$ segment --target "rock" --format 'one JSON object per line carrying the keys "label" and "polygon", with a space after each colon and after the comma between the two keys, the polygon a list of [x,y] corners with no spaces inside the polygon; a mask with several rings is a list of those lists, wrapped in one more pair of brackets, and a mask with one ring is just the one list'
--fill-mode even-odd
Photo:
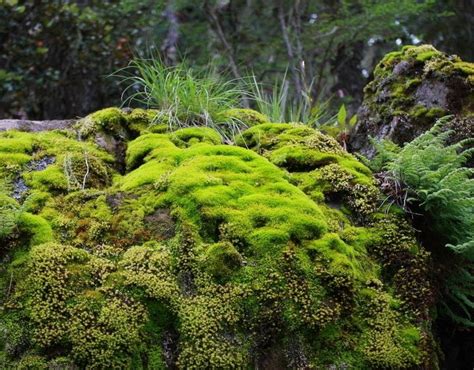
{"label": "rock", "polygon": [[14,119],[6,119],[4,120],[0,120],[0,131],[13,130],[26,131],[31,132],[35,132],[52,130],[63,129],[68,129],[72,127],[77,120],[59,120],[41,121],[37,121]]}
{"label": "rock", "polygon": [[455,115],[459,121],[474,116],[474,64],[461,61],[459,57],[445,54],[428,45],[404,47],[401,51],[387,54],[378,65],[374,72],[374,79],[365,87],[363,103],[358,112],[358,122],[350,136],[349,145],[350,151],[359,152],[369,157],[374,156],[374,149],[367,137],[371,136],[377,140],[389,139],[398,144],[410,141],[433,126],[437,119],[446,115]]}
{"label": "rock", "polygon": [[[0,262],[0,271],[12,272],[0,278],[3,287],[13,286],[0,313],[5,351],[1,355],[10,369],[33,363],[48,366],[66,361],[79,368],[172,368],[381,368],[429,368],[434,346],[430,311],[434,300],[429,275],[429,255],[417,241],[402,212],[381,205],[383,200],[370,170],[330,137],[302,124],[269,123],[245,110],[239,119],[251,119],[232,145],[224,145],[219,132],[208,127],[164,128],[148,119],[157,112],[111,108],[85,117],[72,130],[43,132],[0,131],[0,175],[7,180],[21,172],[30,196],[22,209],[20,222],[2,245],[9,256]],[[18,207],[10,193],[0,193],[0,205]],[[123,144],[123,155],[117,156],[113,146]],[[117,141],[110,148],[106,137]]]}

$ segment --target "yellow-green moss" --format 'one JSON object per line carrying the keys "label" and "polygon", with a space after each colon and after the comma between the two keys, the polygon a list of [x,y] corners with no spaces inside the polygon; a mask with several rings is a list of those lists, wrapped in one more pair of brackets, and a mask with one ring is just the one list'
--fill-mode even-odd
{"label": "yellow-green moss", "polygon": [[[311,367],[326,367],[336,363],[358,368],[419,366],[423,358],[422,329],[428,294],[423,279],[426,260],[408,232],[387,215],[375,212],[378,196],[370,171],[329,137],[311,128],[297,124],[258,124],[245,131],[237,140],[238,146],[222,145],[219,134],[206,126],[152,133],[157,111],[110,109],[93,114],[82,123],[93,122],[90,132],[83,131],[80,142],[72,132],[0,133],[0,154],[26,156],[12,164],[0,164],[0,169],[9,175],[7,183],[21,176],[30,188],[20,203],[11,199],[8,186],[0,201],[19,211],[18,231],[7,238],[12,257],[4,263],[8,277],[0,279],[0,287],[13,286],[0,316],[10,323],[4,337],[6,362],[13,367],[25,364],[87,368],[164,368],[172,351],[176,367],[188,368],[250,368],[257,362],[256,350],[273,346],[288,354],[297,347]],[[93,142],[96,134],[110,130],[120,134],[123,127],[139,137],[127,142],[124,174],[116,173],[113,158]],[[88,178],[84,181],[86,158],[90,167]],[[407,271],[418,279],[407,283]],[[167,354],[162,351],[163,342],[171,347]],[[284,358],[281,367],[291,367]]]}
{"label": "yellow-green moss", "polygon": [[222,112],[220,115],[220,120],[224,121],[229,120],[234,120],[248,127],[251,127],[260,124],[266,123],[270,121],[268,117],[263,114],[251,109],[245,109],[233,108]]}
{"label": "yellow-green moss", "polygon": [[231,243],[222,242],[211,245],[208,247],[204,255],[202,263],[205,271],[206,271],[211,275],[218,279],[224,279],[231,275],[233,271],[242,266],[242,257]]}
{"label": "yellow-green moss", "polygon": [[18,226],[21,232],[25,234],[30,236],[30,245],[37,245],[48,242],[53,240],[53,235],[51,227],[47,221],[43,218],[37,215],[32,214],[25,212],[20,214],[18,222]]}

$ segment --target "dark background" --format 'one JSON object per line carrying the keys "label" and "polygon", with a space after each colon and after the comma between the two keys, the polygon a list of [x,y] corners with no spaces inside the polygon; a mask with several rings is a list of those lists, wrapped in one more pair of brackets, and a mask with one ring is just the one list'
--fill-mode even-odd
{"label": "dark background", "polygon": [[70,118],[84,115],[102,107],[120,104],[121,89],[116,80],[107,76],[128,63],[133,56],[161,55],[169,65],[185,60],[196,69],[210,64],[219,72],[231,78],[255,74],[258,80],[271,86],[275,80],[281,79],[287,69],[293,95],[310,94],[314,103],[331,98],[335,108],[344,102],[352,111],[356,109],[362,97],[362,91],[376,63],[383,54],[407,44],[431,43],[443,51],[457,54],[469,62],[474,59],[474,0],[432,1],[398,0],[315,1],[245,0],[194,1],[189,0],[145,1],[124,0],[112,1],[78,1],[0,0],[0,117],[39,119]]}

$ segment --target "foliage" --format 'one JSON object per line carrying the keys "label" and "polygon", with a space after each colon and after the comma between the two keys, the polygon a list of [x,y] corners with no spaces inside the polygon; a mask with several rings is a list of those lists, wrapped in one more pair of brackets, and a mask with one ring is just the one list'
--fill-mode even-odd
{"label": "foliage", "polygon": [[433,128],[401,148],[383,142],[378,145],[379,159],[375,159],[378,166],[382,165],[379,157],[384,158],[383,169],[388,170],[388,176],[399,182],[401,191],[396,195],[398,203],[407,207],[419,207],[429,222],[426,226],[429,233],[436,235],[436,239],[442,242],[460,258],[457,269],[454,269],[447,283],[449,291],[444,303],[448,315],[461,324],[473,326],[472,309],[474,305],[473,287],[474,235],[474,188],[473,169],[465,166],[466,162],[472,155],[473,149],[466,149],[466,145],[473,140],[466,140],[452,144],[446,144],[453,131],[446,130],[447,123],[453,118],[445,116]]}
{"label": "foliage", "polygon": [[98,109],[106,102],[118,102],[120,91],[116,83],[103,77],[115,69],[126,65],[131,56],[131,50],[143,41],[146,33],[153,29],[154,19],[159,18],[161,2],[149,1],[139,2],[127,0],[113,1],[64,2],[56,1],[9,0],[0,2],[0,116],[10,116],[38,118],[64,118],[87,114],[93,109]]}
{"label": "foliage", "polygon": [[293,96],[290,91],[290,82],[287,77],[287,71],[280,81],[276,80],[270,92],[267,92],[263,85],[258,83],[255,76],[252,76],[250,86],[252,93],[252,97],[259,112],[264,114],[269,117],[271,122],[299,122],[314,127],[320,126],[323,119],[327,119],[330,100],[319,103],[313,103],[310,93],[311,87],[300,97]]}
{"label": "foliage", "polygon": [[124,91],[125,95],[128,89],[133,92],[125,98],[125,102],[137,102],[149,108],[153,108],[159,111],[156,120],[166,122],[172,129],[199,125],[208,126],[219,132],[227,142],[231,142],[240,129],[239,122],[231,117],[227,120],[222,121],[224,117],[222,113],[237,106],[242,98],[248,93],[237,85],[241,81],[225,81],[210,70],[198,73],[182,64],[176,66],[168,67],[158,58],[151,59],[135,59],[125,68],[118,71],[115,75],[128,85]]}
{"label": "foliage", "polygon": [[[324,101],[335,94],[353,110],[352,101],[358,100],[376,61],[387,51],[393,49],[397,43],[410,44],[419,39],[425,42],[434,42],[440,48],[450,48],[456,42],[455,52],[467,59],[472,56],[469,28],[461,25],[469,23],[470,5],[452,1],[441,3],[429,0],[377,1],[343,1],[336,3],[321,1],[282,1],[258,0],[249,2],[235,1],[211,1],[197,2],[188,0],[148,1],[123,0],[111,1],[38,2],[31,0],[5,0],[0,3],[0,115],[35,118],[60,118],[84,115],[95,109],[115,104],[119,101],[120,90],[113,80],[102,77],[127,64],[134,54],[144,55],[148,49],[159,52],[168,65],[175,65],[182,57],[198,68],[212,63],[218,72],[231,72],[234,79],[252,71],[265,85],[272,86],[288,72],[288,95],[298,101],[306,94],[314,101]],[[454,41],[452,35],[463,35]],[[438,27],[440,17],[444,27]],[[467,40],[464,45],[458,40]]]}
{"label": "foliage", "polygon": [[[321,126],[321,130],[328,134],[337,139],[340,144],[347,150],[347,142],[351,131],[354,127],[357,122],[357,115],[350,116],[347,111],[345,104],[341,104],[335,118],[331,119],[325,124]],[[331,120],[335,121],[332,124]]]}

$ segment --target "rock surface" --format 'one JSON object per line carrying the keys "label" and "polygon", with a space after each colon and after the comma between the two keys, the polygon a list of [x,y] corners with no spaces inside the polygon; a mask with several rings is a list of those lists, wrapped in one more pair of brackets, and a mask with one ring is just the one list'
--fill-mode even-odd
{"label": "rock surface", "polygon": [[459,57],[453,55],[449,56],[428,45],[404,47],[401,51],[387,54],[375,69],[373,81],[368,84],[364,91],[364,101],[358,113],[358,122],[350,137],[350,151],[359,152],[369,157],[374,156],[374,149],[368,138],[370,136],[378,140],[383,139],[389,139],[399,145],[412,140],[433,126],[437,119],[446,115],[455,115],[461,127],[472,126],[474,114],[474,64],[462,61]]}

